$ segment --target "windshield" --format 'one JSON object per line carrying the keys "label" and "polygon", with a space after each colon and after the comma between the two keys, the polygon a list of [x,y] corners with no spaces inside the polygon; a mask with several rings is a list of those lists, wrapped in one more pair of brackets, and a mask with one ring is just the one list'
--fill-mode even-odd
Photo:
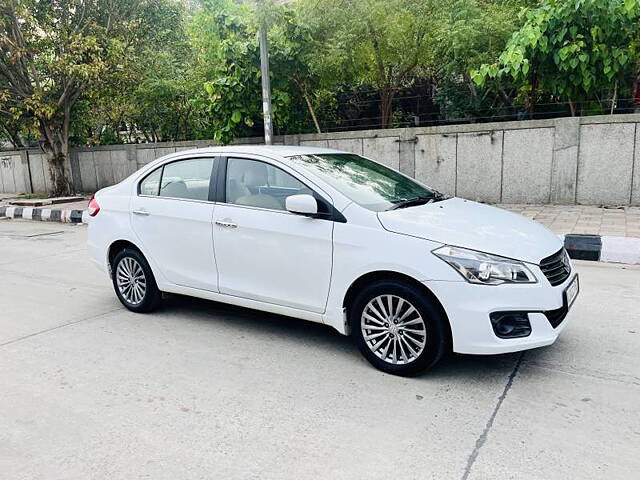
{"label": "windshield", "polygon": [[405,206],[409,206],[426,203],[444,198],[441,194],[420,184],[389,168],[370,160],[354,154],[328,154],[300,155],[289,157],[292,161],[310,170],[340,192],[356,203],[366,208],[377,212]]}

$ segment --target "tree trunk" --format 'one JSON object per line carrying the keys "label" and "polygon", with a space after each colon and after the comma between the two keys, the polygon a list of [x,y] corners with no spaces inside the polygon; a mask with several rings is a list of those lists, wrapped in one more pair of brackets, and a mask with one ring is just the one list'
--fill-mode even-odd
{"label": "tree trunk", "polygon": [[384,87],[379,90],[380,102],[380,106],[381,128],[388,128],[391,126],[392,106],[392,102],[394,95],[394,90],[390,87]]}
{"label": "tree trunk", "polygon": [[49,167],[52,186],[51,195],[57,197],[71,195],[72,191],[71,184],[67,176],[66,161],[68,157],[68,145],[61,145],[54,148],[49,157]]}
{"label": "tree trunk", "polygon": [[615,108],[617,100],[618,84],[618,82],[616,81],[612,100],[611,102],[610,111],[610,115],[613,115]]}
{"label": "tree trunk", "polygon": [[572,118],[576,116],[576,111],[575,106],[570,97],[568,97],[568,102],[570,109]]}
{"label": "tree trunk", "polygon": [[321,130],[320,126],[318,121],[312,104],[310,98],[306,92],[305,90],[303,94],[305,100],[309,111],[316,129],[317,133],[322,133]]}
{"label": "tree trunk", "polygon": [[533,120],[534,116],[535,106],[538,82],[538,77],[537,72],[535,68],[531,68],[531,89],[529,95],[528,107],[529,113],[529,118]]}
{"label": "tree trunk", "polygon": [[47,120],[40,119],[40,130],[45,140],[41,144],[41,148],[48,158],[49,173],[51,181],[51,188],[50,195],[54,197],[67,196],[71,194],[72,186],[67,174],[66,163],[69,154],[68,141],[68,126],[65,122],[62,126],[49,124]]}
{"label": "tree trunk", "polygon": [[305,84],[297,79],[296,77],[289,77],[298,87],[302,94],[307,106],[308,110],[313,122],[316,129],[317,133],[322,133],[316,114]]}

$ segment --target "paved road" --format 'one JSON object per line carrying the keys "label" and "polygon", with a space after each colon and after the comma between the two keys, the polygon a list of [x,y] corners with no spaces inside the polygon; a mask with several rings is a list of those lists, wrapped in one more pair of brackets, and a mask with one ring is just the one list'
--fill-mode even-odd
{"label": "paved road", "polygon": [[412,380],[385,375],[368,366],[348,340],[326,327],[268,314],[180,297],[171,299],[163,310],[148,316],[130,313],[119,305],[108,282],[85,258],[85,227],[8,220],[0,221],[0,476],[9,479],[314,479],[347,479],[638,478],[640,456],[640,267],[579,263],[583,292],[576,305],[577,317],[554,346],[525,353],[491,357],[452,356],[427,375]]}

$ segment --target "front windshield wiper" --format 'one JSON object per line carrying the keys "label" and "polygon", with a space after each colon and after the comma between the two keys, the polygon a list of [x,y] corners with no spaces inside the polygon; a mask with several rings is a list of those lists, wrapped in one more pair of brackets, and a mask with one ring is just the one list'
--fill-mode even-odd
{"label": "front windshield wiper", "polygon": [[431,195],[425,196],[421,196],[409,199],[403,199],[396,202],[387,210],[392,210],[431,203],[449,198],[447,196],[438,192],[435,192]]}

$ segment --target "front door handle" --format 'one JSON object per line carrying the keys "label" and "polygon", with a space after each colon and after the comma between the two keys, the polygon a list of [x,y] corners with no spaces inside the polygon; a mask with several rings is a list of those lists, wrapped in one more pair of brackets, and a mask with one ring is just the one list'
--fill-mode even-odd
{"label": "front door handle", "polygon": [[215,221],[215,224],[221,227],[228,228],[236,228],[239,226],[236,224],[231,222],[219,221]]}
{"label": "front door handle", "polygon": [[132,213],[136,215],[147,216],[151,214],[145,210],[134,210]]}

